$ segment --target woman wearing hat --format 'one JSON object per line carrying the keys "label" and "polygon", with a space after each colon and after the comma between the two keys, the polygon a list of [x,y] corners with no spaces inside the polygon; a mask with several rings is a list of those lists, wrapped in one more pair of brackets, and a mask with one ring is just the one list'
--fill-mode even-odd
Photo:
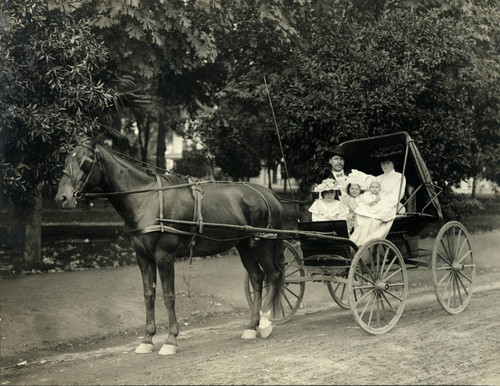
{"label": "woman wearing hat", "polygon": [[326,179],[313,190],[319,194],[319,198],[315,200],[309,209],[312,215],[312,221],[327,221],[345,219],[349,211],[337,198],[337,192],[341,189],[341,185],[333,179]]}
{"label": "woman wearing hat", "polygon": [[[351,236],[351,240],[360,246],[370,240],[378,238],[385,238],[389,232],[395,217],[399,213],[404,213],[404,206],[399,202],[403,197],[406,185],[406,178],[400,173],[395,171],[395,167],[403,153],[404,148],[399,146],[392,146],[383,148],[373,154],[372,157],[380,162],[383,173],[376,178],[381,187],[379,205],[384,208],[378,214],[372,216],[367,213],[357,213],[357,226]],[[383,212],[383,216],[379,215]]]}

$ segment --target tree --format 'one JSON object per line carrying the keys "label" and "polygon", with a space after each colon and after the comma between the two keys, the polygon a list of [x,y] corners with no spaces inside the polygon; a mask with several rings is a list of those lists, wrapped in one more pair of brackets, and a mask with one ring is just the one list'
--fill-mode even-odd
{"label": "tree", "polygon": [[300,27],[301,44],[295,47],[293,59],[283,74],[272,79],[280,126],[286,128],[285,141],[290,153],[289,162],[298,165],[310,163],[310,170],[304,170],[303,178],[310,183],[318,180],[328,166],[326,151],[344,140],[405,130],[415,139],[435,179],[442,185],[457,181],[470,173],[472,163],[463,154],[469,154],[476,141],[471,127],[474,108],[458,75],[471,61],[473,42],[464,25],[454,20],[441,18],[430,12],[425,13],[398,9],[385,9],[379,16],[371,18],[353,17],[348,8],[329,7],[312,7],[306,20]]}
{"label": "tree", "polygon": [[41,191],[50,193],[61,173],[62,158],[71,150],[66,147],[77,135],[85,134],[91,135],[101,129],[100,122],[106,109],[113,103],[114,94],[99,81],[109,57],[106,48],[94,39],[89,26],[84,21],[76,22],[67,14],[58,9],[50,9],[44,0],[10,0],[5,3],[2,10],[5,17],[1,27],[1,48],[2,54],[0,72],[1,113],[0,136],[1,141],[0,170],[1,191],[6,200],[18,206],[28,209],[25,261],[30,263],[40,263],[40,232]]}

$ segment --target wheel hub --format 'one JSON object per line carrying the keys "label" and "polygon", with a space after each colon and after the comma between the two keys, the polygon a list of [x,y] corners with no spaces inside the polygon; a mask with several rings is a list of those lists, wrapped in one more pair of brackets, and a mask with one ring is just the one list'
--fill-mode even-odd
{"label": "wheel hub", "polygon": [[380,280],[375,283],[375,290],[379,291],[380,292],[385,291],[389,289],[389,285],[386,283]]}
{"label": "wheel hub", "polygon": [[458,271],[463,271],[465,268],[464,264],[457,263],[453,263],[452,268],[453,270]]}

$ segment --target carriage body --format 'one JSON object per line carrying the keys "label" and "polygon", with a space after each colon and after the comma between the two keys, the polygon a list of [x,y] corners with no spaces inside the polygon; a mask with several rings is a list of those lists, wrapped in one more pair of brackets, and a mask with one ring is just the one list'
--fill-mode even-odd
{"label": "carriage body", "polygon": [[438,232],[432,251],[419,248],[420,235],[429,224],[444,220],[438,198],[442,189],[433,183],[429,172],[414,142],[406,131],[345,142],[338,146],[343,150],[349,169],[356,169],[371,175],[380,175],[380,163],[373,160],[370,155],[382,148],[395,145],[401,145],[404,149],[394,168],[406,178],[406,186],[401,182],[402,203],[405,209],[397,213],[387,237],[368,241],[359,248],[349,237],[347,222],[343,220],[312,222],[297,222],[298,231],[288,233],[291,238],[299,241],[285,242],[285,250],[288,251],[286,285],[291,295],[285,303],[290,305],[289,310],[277,323],[286,321],[297,311],[304,294],[305,282],[324,282],[335,302],[344,309],[351,309],[356,320],[362,329],[371,334],[379,334],[387,332],[394,327],[403,311],[408,291],[407,267],[412,268],[425,267],[431,270],[435,294],[439,303],[450,314],[459,313],[465,309],[471,297],[475,270],[470,236],[463,225],[455,221],[445,223]]}

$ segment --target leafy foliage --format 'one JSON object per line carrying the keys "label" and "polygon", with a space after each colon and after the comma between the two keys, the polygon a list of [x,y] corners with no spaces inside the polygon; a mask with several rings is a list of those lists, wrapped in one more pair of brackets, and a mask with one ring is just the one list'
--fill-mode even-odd
{"label": "leafy foliage", "polygon": [[289,161],[298,165],[310,162],[311,172],[301,176],[311,183],[323,175],[328,165],[326,151],[344,140],[406,130],[415,139],[434,177],[442,184],[446,181],[456,181],[471,172],[471,161],[462,155],[469,153],[475,141],[471,125],[473,121],[473,108],[467,93],[458,78],[458,72],[471,61],[473,42],[462,24],[453,20],[440,18],[430,13],[421,13],[396,9],[387,11],[372,21],[351,19],[336,10],[321,13],[311,10],[308,24],[302,27],[303,44],[295,48],[294,59],[283,75],[273,78],[275,93],[279,93],[278,115],[281,119],[280,126],[287,127],[285,139],[291,154]]}
{"label": "leafy foliage", "polygon": [[209,164],[205,154],[199,150],[192,150],[190,151],[183,151],[183,158],[177,161],[173,171],[180,174],[195,177],[204,177],[208,174],[208,170]]}
{"label": "leafy foliage", "polygon": [[2,24],[1,38],[2,64],[0,68],[0,92],[2,97],[0,171],[1,191],[11,202],[29,207],[43,182],[50,186],[60,174],[60,164],[66,150],[65,145],[78,135],[83,134],[91,135],[100,129],[99,121],[105,110],[113,103],[113,94],[99,79],[108,59],[108,54],[104,46],[93,38],[89,26],[83,22],[76,22],[58,9],[49,10],[46,2],[39,0],[20,1],[14,0],[6,2],[3,8],[5,18]]}

